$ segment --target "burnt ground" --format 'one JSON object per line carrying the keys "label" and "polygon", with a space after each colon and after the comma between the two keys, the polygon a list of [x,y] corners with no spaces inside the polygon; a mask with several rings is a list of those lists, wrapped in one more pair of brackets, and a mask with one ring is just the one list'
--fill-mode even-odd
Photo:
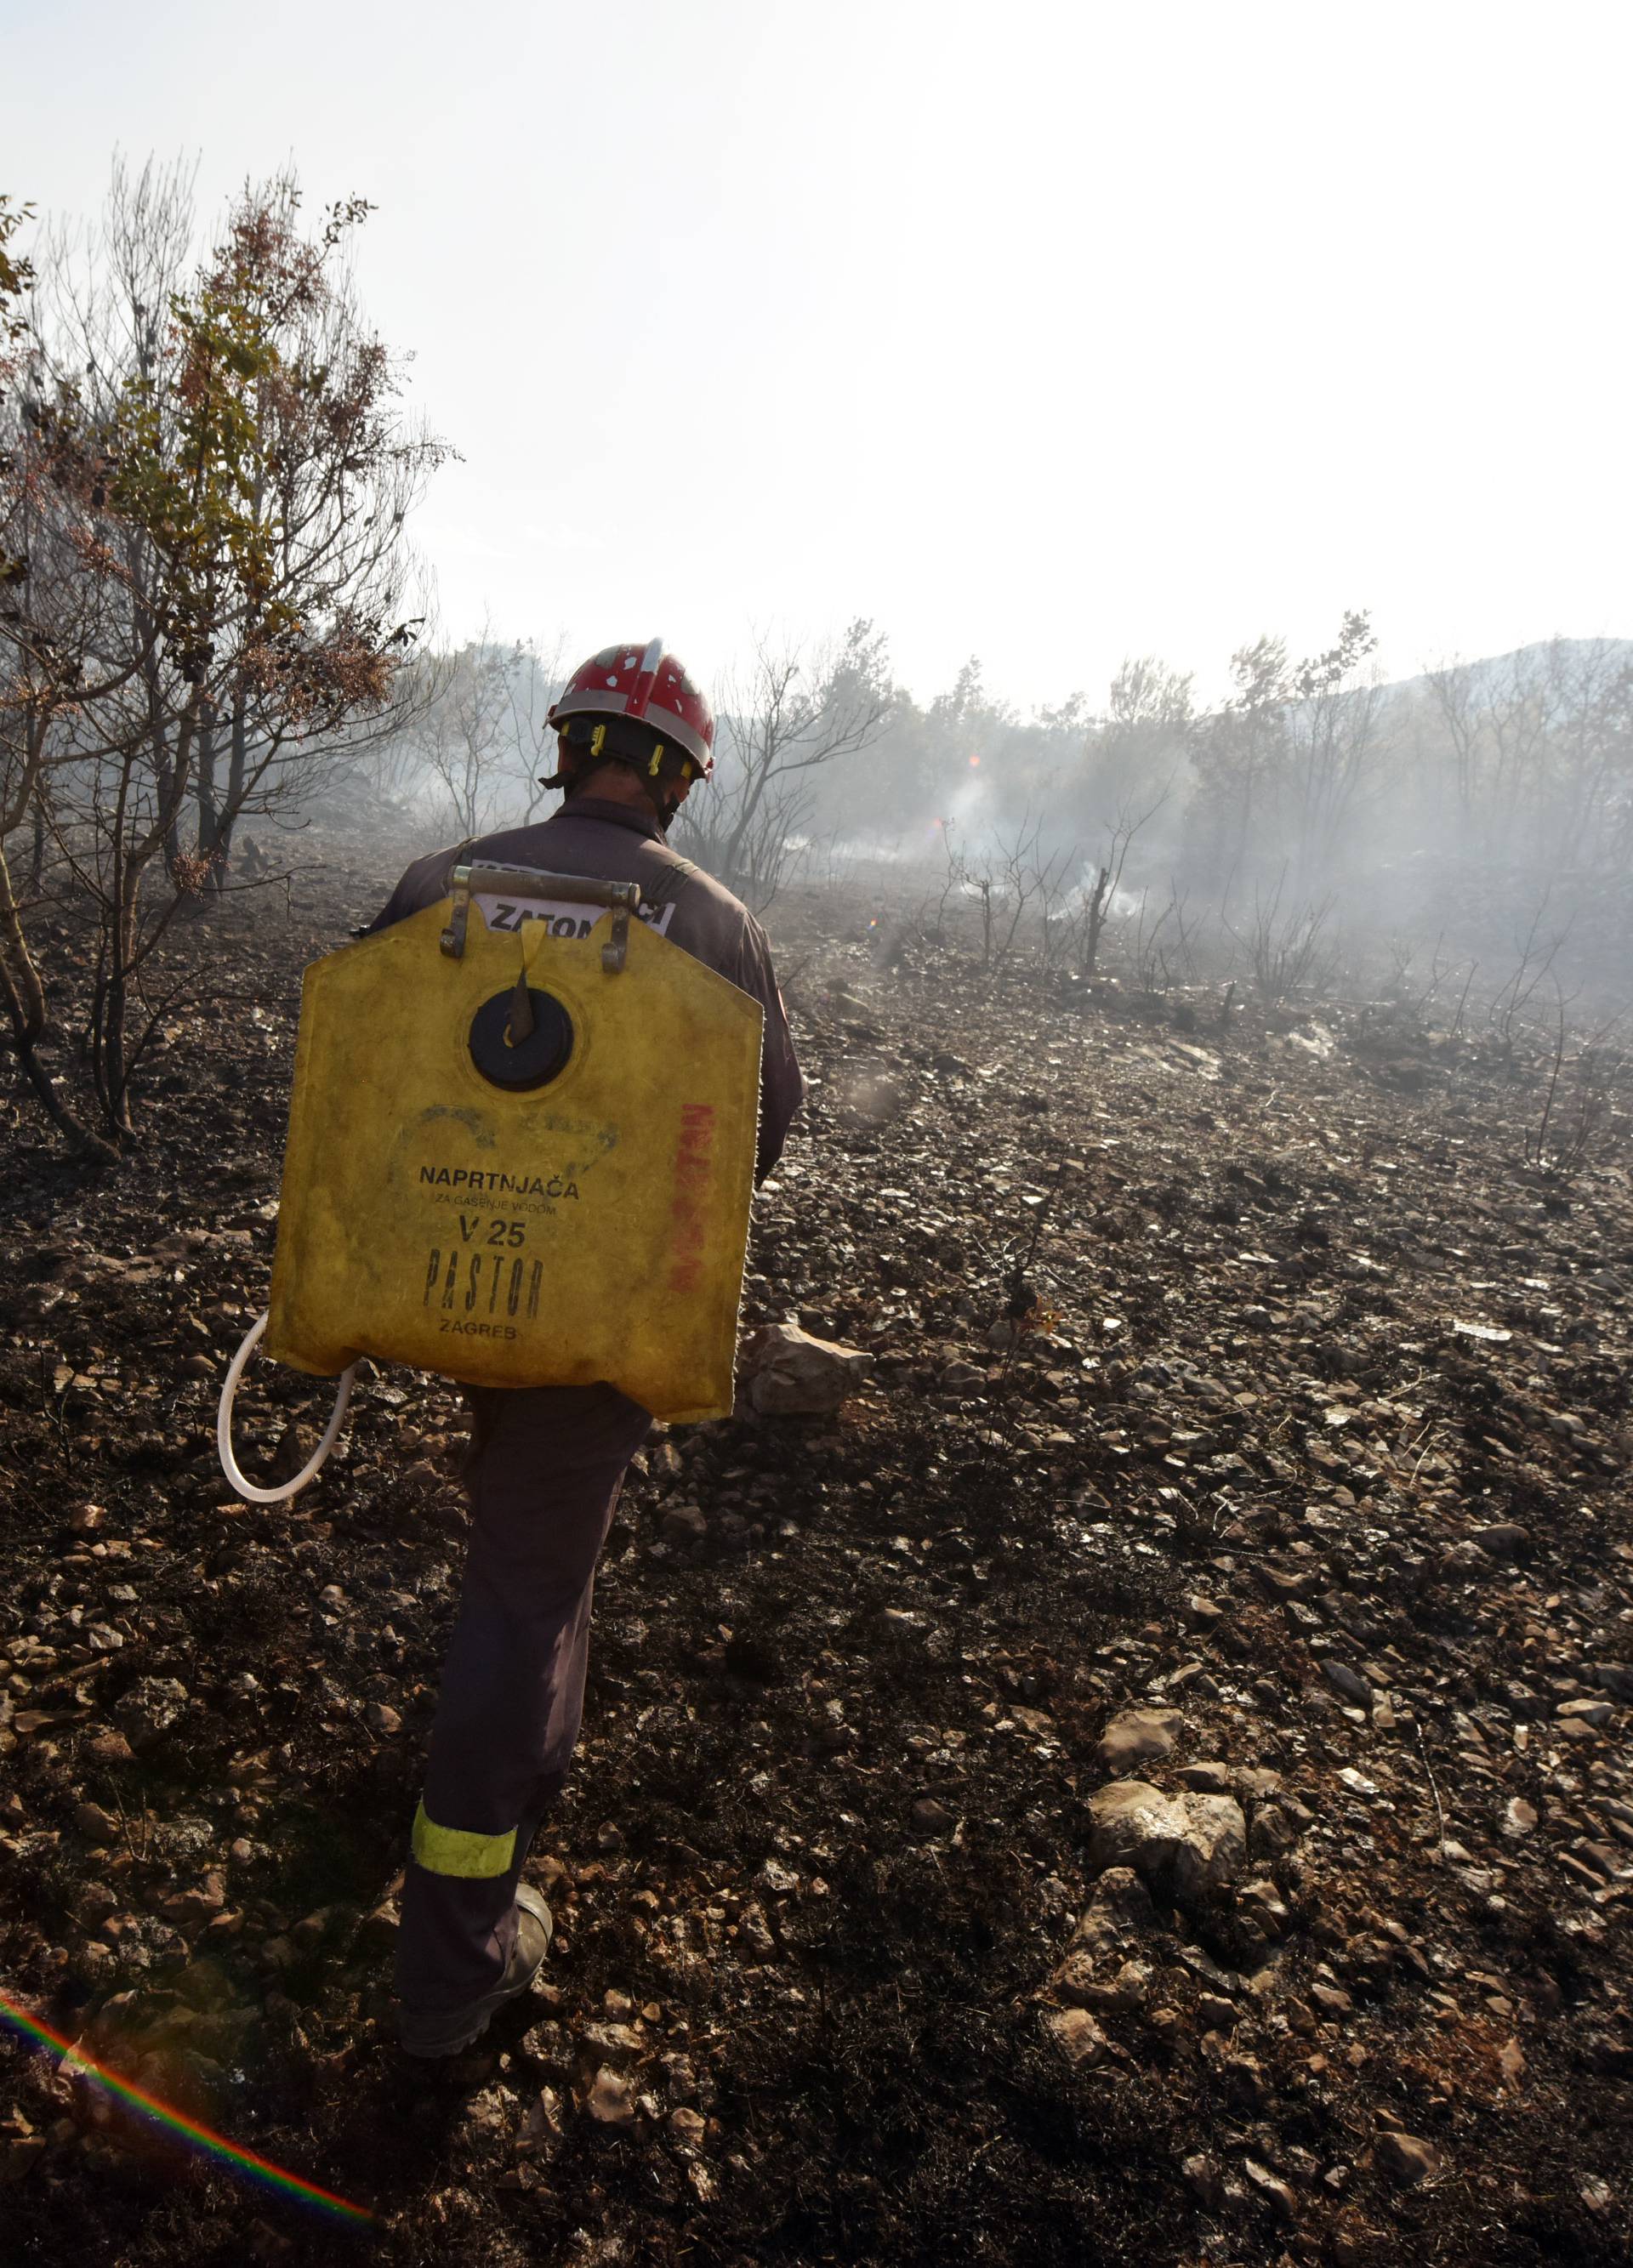
{"label": "burnt ground", "polygon": [[[813,1104],[758,1211],[750,1308],[873,1351],[873,1377],[833,1418],[741,1418],[654,1438],[632,1474],[602,1578],[587,1734],[570,1798],[534,1854],[559,1924],[546,1986],[447,2073],[403,2064],[388,2026],[392,1897],[461,1562],[457,1399],[438,1379],[377,1372],[361,1385],[348,1445],[292,1510],[235,1503],[214,1462],[219,1375],[265,1290],[299,964],[380,899],[385,872],[339,865],[284,905],[239,906],[196,932],[204,1005],[177,1008],[152,1070],[143,1148],[114,1176],[64,1167],[8,1101],[0,1595],[0,1985],[121,2071],[380,2217],[356,2235],[181,2152],[8,2034],[0,2039],[0,2174],[7,2260],[196,2264],[379,2255],[405,2263],[1385,2262],[1611,2264],[1629,2258],[1633,2071],[1628,1991],[1633,1546],[1626,1479],[1633,1204],[1624,1153],[1560,1178],[1528,1167],[1541,1070],[1356,1004],[1268,1017],[1213,995],[1077,999],[916,943],[883,967],[861,911],[794,902],[778,921]],[[1158,1864],[1112,1982],[1058,1970],[1106,1852],[1091,1832],[1107,1726],[1129,1708],[1164,1709],[1145,1779],[1230,1793],[1246,1845],[1186,1883]],[[291,1470],[324,1397],[264,1365],[242,1407],[251,1454]]]}

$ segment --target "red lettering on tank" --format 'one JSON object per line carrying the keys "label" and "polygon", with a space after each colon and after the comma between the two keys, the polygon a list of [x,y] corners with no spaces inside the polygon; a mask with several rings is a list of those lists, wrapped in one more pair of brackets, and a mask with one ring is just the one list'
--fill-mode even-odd
{"label": "red lettering on tank", "polygon": [[668,1287],[673,1293],[694,1291],[701,1281],[702,1256],[706,1246],[706,1192],[713,1175],[715,1113],[713,1105],[683,1104],[673,1170],[671,1261]]}

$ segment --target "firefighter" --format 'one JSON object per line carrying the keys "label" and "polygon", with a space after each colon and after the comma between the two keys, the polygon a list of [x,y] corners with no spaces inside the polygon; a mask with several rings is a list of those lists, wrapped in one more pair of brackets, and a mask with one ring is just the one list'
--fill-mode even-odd
{"label": "firefighter", "polygon": [[[472,1516],[468,1569],[444,1673],[402,1902],[396,1977],[401,2043],[415,2056],[452,2055],[477,2037],[499,2007],[532,1984],[550,1942],[550,1911],[520,1874],[534,1832],[562,1787],[580,1727],[594,1578],[627,1464],[649,1431],[649,1413],[610,1384],[465,1391],[471,1431],[465,1471]],[[765,1011],[757,1179],[772,1170],[802,1096],[802,1083],[764,930],[731,894],[667,847],[666,833],[693,785],[712,777],[714,725],[710,707],[677,659],[656,641],[607,647],[578,669],[548,713],[558,737],[558,770],[542,784],[563,788],[564,803],[550,818],[426,856],[410,867],[373,927],[380,930],[441,900],[455,863],[478,860],[638,884],[669,939],[756,998]]]}

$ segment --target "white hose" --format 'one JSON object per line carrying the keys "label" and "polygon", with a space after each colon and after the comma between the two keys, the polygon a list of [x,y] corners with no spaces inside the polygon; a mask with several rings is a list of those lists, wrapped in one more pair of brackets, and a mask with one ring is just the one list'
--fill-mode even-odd
{"label": "white hose", "polygon": [[326,1432],[311,1460],[293,1479],[278,1487],[268,1489],[254,1485],[240,1472],[232,1445],[232,1418],[237,1390],[248,1359],[263,1334],[270,1317],[262,1312],[246,1336],[229,1368],[219,1399],[217,1431],[218,1454],[225,1479],[239,1496],[252,1502],[271,1504],[291,1498],[317,1474],[329,1457],[343,1425],[357,1365],[355,1361],[340,1375],[335,1407]]}

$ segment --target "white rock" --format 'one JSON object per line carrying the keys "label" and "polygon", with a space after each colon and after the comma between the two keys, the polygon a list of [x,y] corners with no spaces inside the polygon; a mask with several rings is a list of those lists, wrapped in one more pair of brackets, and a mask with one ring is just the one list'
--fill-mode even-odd
{"label": "white rock", "polygon": [[747,1344],[745,1365],[752,1408],[765,1415],[826,1414],[837,1410],[874,1365],[872,1354],[816,1338],[792,1323],[762,1327]]}
{"label": "white rock", "polygon": [[1213,1886],[1233,1880],[1246,1859],[1246,1827],[1242,1809],[1233,1798],[1188,1793],[1169,1796],[1147,1783],[1127,1779],[1098,1790],[1089,1802],[1092,1826],[1089,1853],[1091,1864],[1100,1867],[1131,1865],[1148,1877],[1165,1877],[1179,1898],[1197,1897]]}

